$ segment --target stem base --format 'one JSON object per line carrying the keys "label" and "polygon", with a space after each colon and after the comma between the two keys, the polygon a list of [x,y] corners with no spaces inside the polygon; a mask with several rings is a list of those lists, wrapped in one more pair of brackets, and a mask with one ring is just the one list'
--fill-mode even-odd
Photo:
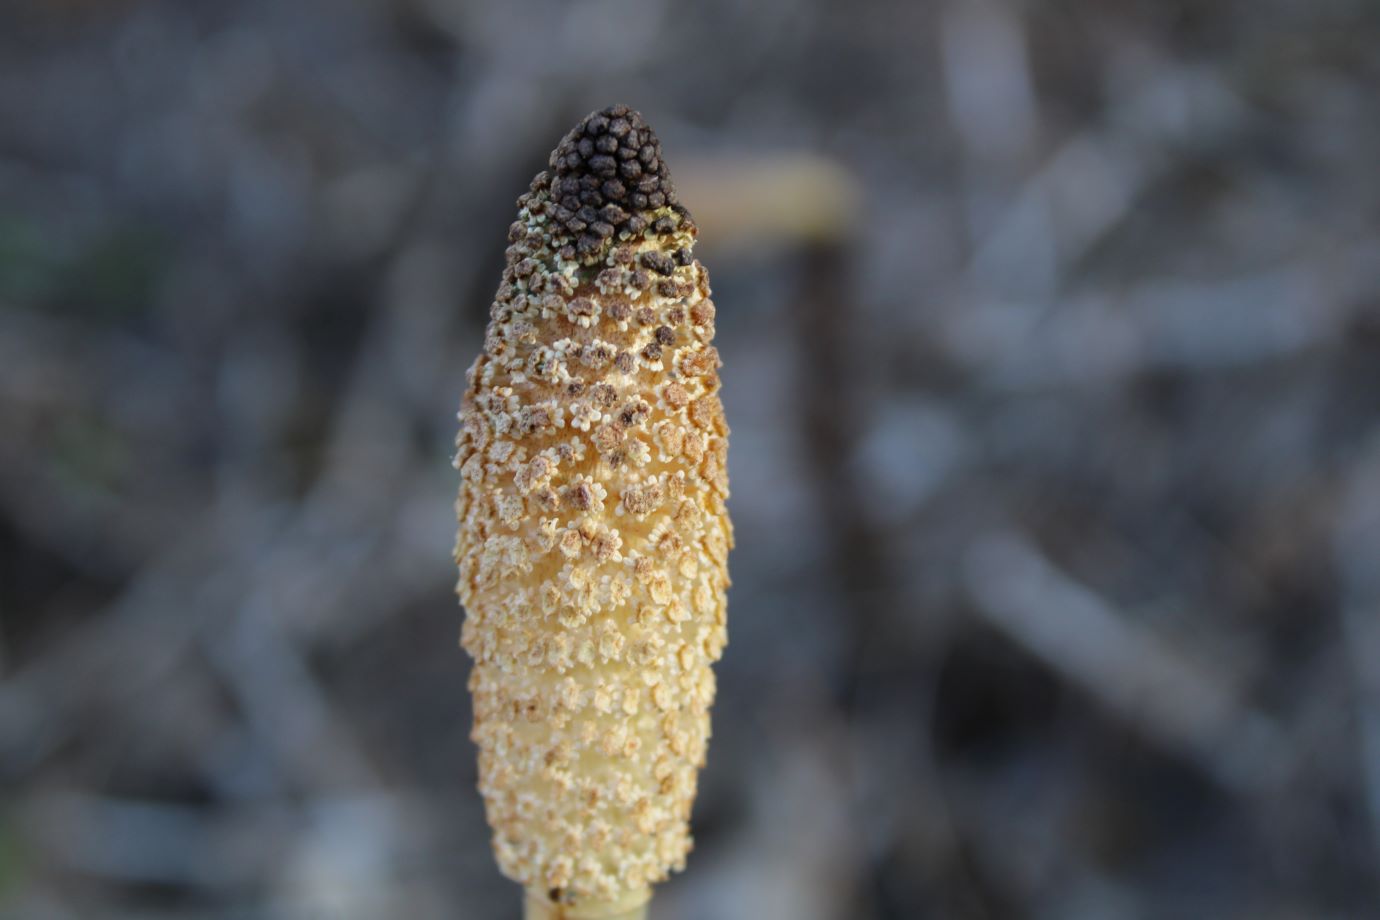
{"label": "stem base", "polygon": [[650,888],[630,893],[608,901],[597,901],[587,900],[577,904],[567,904],[560,901],[553,901],[546,892],[527,889],[524,898],[524,920],[645,920],[651,893]]}

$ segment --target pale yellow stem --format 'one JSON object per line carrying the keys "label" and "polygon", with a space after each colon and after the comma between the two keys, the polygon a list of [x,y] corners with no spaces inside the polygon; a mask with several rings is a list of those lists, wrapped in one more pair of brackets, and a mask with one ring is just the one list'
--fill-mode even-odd
{"label": "pale yellow stem", "polygon": [[598,901],[585,900],[573,905],[552,900],[547,892],[528,889],[524,899],[524,920],[645,920],[651,895],[651,889],[645,889],[610,900]]}

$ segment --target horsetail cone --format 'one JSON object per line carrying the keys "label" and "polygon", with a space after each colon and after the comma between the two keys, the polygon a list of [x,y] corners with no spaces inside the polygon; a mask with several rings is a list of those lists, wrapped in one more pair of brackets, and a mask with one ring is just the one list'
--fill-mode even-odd
{"label": "horsetail cone", "polygon": [[677,200],[655,136],[638,112],[616,105],[591,114],[564,138],[521,198],[482,354],[470,370],[455,459],[463,477],[458,500],[458,593],[467,613],[460,640],[472,658],[473,738],[479,749],[479,780],[499,867],[535,899],[597,915],[599,905],[637,905],[672,870],[682,869],[692,844],[688,826],[699,770],[704,764],[715,685],[711,666],[725,648],[726,559],[733,537],[725,506],[727,429],[719,399],[714,314],[706,271],[691,255],[697,228]]}

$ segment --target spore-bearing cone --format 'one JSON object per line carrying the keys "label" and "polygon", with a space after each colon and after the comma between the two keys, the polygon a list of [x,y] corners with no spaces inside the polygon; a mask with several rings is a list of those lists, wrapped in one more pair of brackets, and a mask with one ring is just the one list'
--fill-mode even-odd
{"label": "spore-bearing cone", "polygon": [[[656,135],[637,112],[620,104],[590,114],[568,133],[549,158],[549,170],[538,175],[531,188],[534,194],[543,193],[553,206],[548,215],[564,234],[564,245],[572,245],[574,253],[584,257],[600,251],[608,240],[635,238],[660,219],[659,232],[670,232],[689,216],[679,204]],[[660,213],[669,207],[671,215]]]}
{"label": "spore-bearing cone", "polygon": [[571,913],[636,899],[684,862],[691,845],[688,821],[709,734],[708,710],[715,691],[712,670],[725,644],[726,557],[733,537],[725,509],[727,430],[719,400],[713,313],[707,274],[692,254],[696,228],[676,199],[658,142],[638,113],[618,105],[589,115],[562,141],[520,202],[482,354],[471,369],[455,457],[463,477],[458,502],[458,592],[467,612],[461,643],[476,661],[471,678],[480,780],[498,862],[506,874]]}

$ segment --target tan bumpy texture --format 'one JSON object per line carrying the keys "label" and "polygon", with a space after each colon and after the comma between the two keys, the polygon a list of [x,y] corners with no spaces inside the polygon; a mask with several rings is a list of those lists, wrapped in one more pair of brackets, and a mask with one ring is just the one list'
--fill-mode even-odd
{"label": "tan bumpy texture", "polygon": [[711,666],[725,647],[726,560],[733,538],[725,507],[727,430],[719,398],[713,306],[706,272],[691,253],[697,229],[675,196],[656,138],[637,112],[618,105],[589,115],[562,141],[519,205],[483,351],[469,373],[455,460],[463,478],[458,499],[457,591],[467,612],[460,641],[472,657],[473,739],[479,747],[479,780],[500,868],[534,895],[566,906],[634,902],[652,885],[683,866],[690,847],[689,818],[709,735],[709,708],[716,690]]}

